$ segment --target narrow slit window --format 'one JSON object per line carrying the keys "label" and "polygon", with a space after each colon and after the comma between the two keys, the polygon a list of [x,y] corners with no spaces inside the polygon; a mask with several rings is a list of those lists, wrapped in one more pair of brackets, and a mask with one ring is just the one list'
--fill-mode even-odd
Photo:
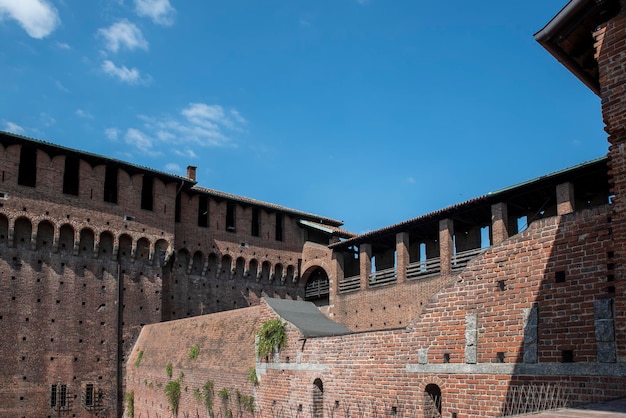
{"label": "narrow slit window", "polygon": [[86,384],[85,389],[85,406],[88,407],[93,407],[94,405],[94,385],[92,384]]}
{"label": "narrow slit window", "polygon": [[63,193],[77,196],[79,193],[79,164],[80,160],[73,156],[66,156],[65,161],[63,181]]}
{"label": "narrow slit window", "polygon": [[253,206],[252,211],[252,218],[251,231],[251,235],[257,237],[260,235],[260,219],[259,208]]}
{"label": "narrow slit window", "polygon": [[231,201],[227,202],[226,219],[226,230],[230,232],[235,232],[236,230],[235,220],[236,218],[236,213],[235,215],[236,210],[235,203]]}
{"label": "narrow slit window", "polygon": [[57,386],[56,384],[52,384],[50,388],[50,407],[52,408],[56,408],[57,404]]}
{"label": "narrow slit window", "polygon": [[148,176],[144,175],[142,181],[141,205],[141,209],[153,211],[154,196],[153,192],[154,188],[154,179],[152,176]]}
{"label": "narrow slit window", "polygon": [[208,221],[209,211],[208,198],[205,196],[199,196],[198,205],[198,220],[197,224],[201,227],[208,227]]}
{"label": "narrow slit window", "polygon": [[104,202],[117,203],[118,193],[118,169],[115,167],[107,166],[105,171],[104,194]]}
{"label": "narrow slit window", "polygon": [[284,222],[284,215],[281,213],[276,213],[275,237],[276,241],[283,241],[284,237],[283,238]]}
{"label": "narrow slit window", "polygon": [[28,146],[22,146],[20,153],[20,160],[18,174],[18,184],[24,186],[35,187],[36,183],[37,154],[36,148]]}
{"label": "narrow slit window", "polygon": [[67,407],[67,385],[63,384],[61,384],[59,389],[58,398],[58,404],[60,408],[64,408]]}

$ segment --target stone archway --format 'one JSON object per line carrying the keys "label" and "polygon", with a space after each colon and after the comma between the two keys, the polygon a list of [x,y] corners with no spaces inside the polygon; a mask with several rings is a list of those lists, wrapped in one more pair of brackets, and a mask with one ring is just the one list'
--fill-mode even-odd
{"label": "stone archway", "polygon": [[312,302],[319,306],[327,306],[329,303],[329,278],[327,272],[321,267],[317,266],[313,266],[302,276],[306,277],[306,281],[304,295],[304,299]]}
{"label": "stone archway", "polygon": [[424,390],[424,418],[438,418],[442,417],[442,394],[441,390],[439,386],[435,384],[428,384]]}

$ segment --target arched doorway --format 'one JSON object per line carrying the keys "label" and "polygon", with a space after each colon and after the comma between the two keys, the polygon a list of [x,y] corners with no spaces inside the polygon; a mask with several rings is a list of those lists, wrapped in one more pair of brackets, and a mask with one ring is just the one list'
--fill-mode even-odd
{"label": "arched doorway", "polygon": [[329,304],[329,281],[328,276],[324,269],[316,266],[309,276],[305,286],[305,300],[313,302],[318,306],[325,306]]}
{"label": "arched doorway", "polygon": [[323,418],[324,407],[323,404],[323,392],[324,392],[322,380],[318,378],[313,381],[313,393],[312,414],[312,418]]}
{"label": "arched doorway", "polygon": [[438,418],[442,417],[442,395],[441,390],[438,385],[434,384],[428,384],[425,389],[424,394],[424,418]]}

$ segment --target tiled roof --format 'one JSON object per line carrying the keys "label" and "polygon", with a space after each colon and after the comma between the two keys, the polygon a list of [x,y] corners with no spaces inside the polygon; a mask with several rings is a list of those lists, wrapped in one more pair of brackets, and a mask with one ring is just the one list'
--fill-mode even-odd
{"label": "tiled roof", "polygon": [[218,198],[226,199],[246,204],[263,207],[270,210],[283,212],[296,217],[300,217],[314,221],[320,224],[336,227],[342,225],[344,222],[310,213],[299,211],[275,204],[237,195],[203,187],[196,185],[191,189],[201,193]]}

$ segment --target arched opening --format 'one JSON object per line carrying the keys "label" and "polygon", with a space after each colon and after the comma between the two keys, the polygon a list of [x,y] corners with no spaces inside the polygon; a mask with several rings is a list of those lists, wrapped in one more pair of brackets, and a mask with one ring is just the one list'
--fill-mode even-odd
{"label": "arched opening", "polygon": [[118,258],[121,260],[128,259],[129,261],[131,257],[132,243],[132,238],[126,234],[122,234],[119,238]]}
{"label": "arched opening", "polygon": [[208,263],[207,276],[210,278],[216,278],[218,277],[218,273],[217,269],[218,261],[217,255],[214,253],[210,253],[208,257]]}
{"label": "arched opening", "polygon": [[8,237],[8,219],[5,215],[0,215],[0,243],[5,244],[6,244]]}
{"label": "arched opening", "polygon": [[160,267],[166,266],[166,259],[168,247],[168,242],[162,239],[158,239],[155,244],[155,264]]}
{"label": "arched opening", "polygon": [[98,258],[105,260],[110,260],[112,256],[113,252],[114,238],[111,232],[105,231],[100,234],[98,250]]}
{"label": "arched opening", "polygon": [[73,253],[74,243],[74,236],[75,232],[72,226],[68,224],[65,224],[61,226],[59,233],[59,250],[61,254],[68,255]]}
{"label": "arched opening", "polygon": [[80,230],[80,236],[79,255],[86,257],[93,257],[94,245],[94,234],[92,230],[88,228]]}
{"label": "arched opening", "polygon": [[186,273],[189,263],[189,259],[190,255],[188,251],[186,249],[182,248],[177,252],[176,259],[176,269],[183,274],[187,274]]}
{"label": "arched opening", "polygon": [[150,243],[148,239],[144,237],[143,237],[138,240],[137,245],[135,259],[139,261],[148,261],[150,252]]}
{"label": "arched opening", "polygon": [[424,418],[440,418],[442,413],[442,395],[441,390],[438,385],[434,384],[428,384],[425,389],[424,394]]}
{"label": "arched opening", "polygon": [[258,271],[258,262],[256,259],[252,259],[249,263],[248,275],[247,278],[252,280],[256,280],[257,279]]}
{"label": "arched opening", "polygon": [[271,265],[269,261],[265,261],[262,263],[261,274],[261,280],[264,282],[268,282],[270,278]]}
{"label": "arched opening", "polygon": [[245,263],[245,259],[242,257],[238,257],[236,261],[236,265],[235,270],[236,270],[235,275],[236,278],[242,278],[244,277]]}
{"label": "arched opening", "polygon": [[312,418],[323,418],[324,407],[323,402],[323,393],[324,391],[323,386],[323,382],[318,377],[313,383]]}
{"label": "arched opening", "polygon": [[27,247],[30,245],[32,229],[32,224],[28,219],[24,218],[20,218],[15,221],[14,230],[14,241],[16,247]]}
{"label": "arched opening", "polygon": [[220,274],[223,279],[231,279],[232,260],[230,256],[225,254],[222,258],[222,267],[221,265],[222,270],[221,270]]}
{"label": "arched opening", "polygon": [[54,228],[52,224],[48,221],[43,221],[39,223],[37,233],[37,250],[46,249],[50,249],[52,246],[54,234]]}
{"label": "arched opening", "polygon": [[313,302],[318,306],[325,306],[329,304],[329,280],[326,271],[320,267],[316,267],[310,274],[305,286],[305,300]]}
{"label": "arched opening", "polygon": [[193,256],[191,275],[201,276],[204,266],[204,254],[200,251],[196,251]]}
{"label": "arched opening", "polygon": [[274,280],[283,282],[282,281],[283,277],[283,268],[282,264],[276,264],[274,268]]}

